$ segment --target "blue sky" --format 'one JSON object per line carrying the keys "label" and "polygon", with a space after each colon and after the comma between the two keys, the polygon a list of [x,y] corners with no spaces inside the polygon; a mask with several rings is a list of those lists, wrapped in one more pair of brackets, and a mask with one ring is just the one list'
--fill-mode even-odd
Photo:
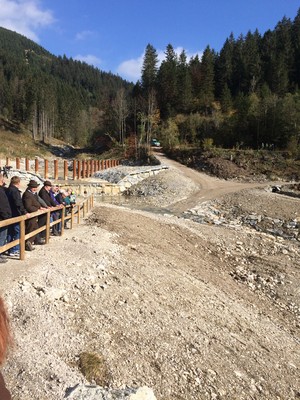
{"label": "blue sky", "polygon": [[139,79],[145,47],[149,43],[153,45],[162,61],[166,47],[169,43],[180,52],[183,48],[189,56],[200,55],[207,45],[219,52],[225,41],[232,31],[236,38],[240,35],[256,29],[262,34],[269,29],[273,30],[278,22],[285,16],[293,21],[300,6],[299,0],[175,0],[0,0],[0,26],[16,31],[35,41],[55,55],[63,55],[87,62],[104,71],[110,71],[132,81]]}

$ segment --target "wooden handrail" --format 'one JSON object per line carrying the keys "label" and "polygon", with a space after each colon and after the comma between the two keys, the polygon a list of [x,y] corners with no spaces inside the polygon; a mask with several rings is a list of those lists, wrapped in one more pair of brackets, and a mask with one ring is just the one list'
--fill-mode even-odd
{"label": "wooden handrail", "polygon": [[[54,226],[61,223],[62,227],[61,232],[61,236],[64,232],[64,225],[66,221],[70,220],[70,228],[72,229],[74,225],[75,221],[75,217],[77,214],[77,224],[81,223],[80,222],[80,213],[82,212],[83,219],[85,217],[86,211],[89,212],[91,208],[90,205],[93,204],[93,194],[92,194],[79,203],[77,203],[73,206],[66,206],[62,208],[58,206],[43,210],[31,213],[29,218],[25,215],[4,220],[0,221],[0,227],[7,227],[13,224],[20,223],[20,238],[15,240],[0,247],[0,254],[19,244],[20,246],[20,259],[23,260],[25,259],[25,241],[43,231],[46,231],[45,240],[45,244],[49,244],[50,234],[50,227]],[[25,234],[25,220],[37,217],[44,214],[47,214],[46,223],[44,226],[40,227],[34,231],[27,234]],[[50,215],[52,212],[62,210],[61,217],[60,218],[50,223]],[[69,208],[71,209],[71,213],[65,216],[65,209]]]}
{"label": "wooden handrail", "polygon": [[[94,172],[119,165],[120,161],[121,160],[115,159],[100,160],[92,159],[79,160],[75,159],[69,161],[56,159],[51,161],[45,158],[41,160],[37,157],[33,160],[25,158],[21,164],[21,157],[16,157],[15,160],[8,157],[6,157],[6,165],[11,167],[15,166],[17,170],[30,172],[30,170],[34,168],[34,172],[46,179],[50,178],[55,180],[62,179],[66,181],[70,179],[70,178],[74,180],[83,178],[84,179],[92,176]],[[72,165],[71,171],[73,170],[71,174],[69,172],[69,165]],[[52,167],[49,168],[51,162]]]}

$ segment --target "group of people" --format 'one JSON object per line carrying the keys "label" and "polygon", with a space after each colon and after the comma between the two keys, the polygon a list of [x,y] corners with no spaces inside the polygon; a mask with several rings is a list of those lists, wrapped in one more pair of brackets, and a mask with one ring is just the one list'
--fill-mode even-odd
{"label": "group of people", "polygon": [[[73,206],[76,202],[75,194],[69,189],[65,190],[60,189],[58,185],[53,185],[49,180],[45,180],[41,189],[39,190],[40,184],[35,180],[30,180],[23,194],[20,189],[21,179],[17,176],[13,176],[8,187],[6,187],[4,177],[0,173],[0,221],[7,219],[24,215],[26,216],[25,226],[26,234],[30,233],[46,225],[47,214],[42,214],[37,217],[30,217],[30,214],[39,210],[44,210],[59,206],[59,209],[51,212],[50,216],[51,222],[56,221],[61,218],[62,212],[66,213],[70,210],[64,206]],[[20,238],[20,224],[16,223],[4,227],[0,227],[0,247],[8,243]],[[40,245],[45,243],[46,231],[45,229],[38,234],[31,237],[25,242],[25,248],[28,252],[34,250],[34,244]],[[20,247],[19,244],[8,250],[8,256],[15,258],[20,258]],[[60,235],[61,223],[58,223],[52,226],[52,235],[56,236]],[[8,260],[0,252],[0,263],[4,263]]]}

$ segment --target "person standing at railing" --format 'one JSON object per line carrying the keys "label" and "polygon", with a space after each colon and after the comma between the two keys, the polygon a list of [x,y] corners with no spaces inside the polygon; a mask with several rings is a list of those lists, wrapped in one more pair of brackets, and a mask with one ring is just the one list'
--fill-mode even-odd
{"label": "person standing at railing", "polygon": [[[20,188],[21,180],[19,176],[13,176],[10,181],[10,185],[6,191],[12,213],[12,217],[16,217],[24,215],[28,218],[30,215],[26,210],[23,204],[22,199]],[[8,242],[11,242],[20,238],[20,222],[13,224],[8,227]],[[9,257],[20,258],[20,246],[19,244],[9,250]]]}
{"label": "person standing at railing", "polygon": [[[37,193],[39,184],[34,180],[30,180],[26,190],[23,194],[22,198],[23,204],[27,212],[30,213],[36,212],[36,211],[46,209],[42,207],[38,199]],[[39,220],[37,217],[29,218],[26,222],[26,234],[30,233],[36,230],[40,227],[46,225],[46,214],[39,215]],[[25,248],[28,252],[34,250],[33,243],[39,239],[35,235],[27,240],[25,244]],[[42,244],[42,241],[38,241],[37,244]]]}
{"label": "person standing at railing", "polygon": [[[57,205],[61,205],[61,208],[65,208],[66,204],[62,196],[62,189],[60,189],[59,185],[53,185],[50,191],[50,194],[57,204]],[[62,213],[64,212],[66,216],[67,209],[66,211],[66,208],[63,212],[63,210],[58,210],[58,218],[61,219],[62,217]],[[59,223],[58,226],[58,230],[61,231],[61,223]],[[65,225],[66,227],[66,222]]]}
{"label": "person standing at railing", "polygon": [[[57,207],[59,204],[55,199],[51,192],[52,187],[52,183],[50,181],[46,180],[44,183],[43,187],[40,189],[39,194],[40,198],[44,200],[48,207]],[[59,227],[58,224],[52,227],[52,233],[55,237],[60,235],[59,231]],[[60,218],[59,217],[59,212],[55,211],[54,211],[52,212],[51,213],[51,221],[55,221]]]}
{"label": "person standing at railing", "polygon": [[[3,174],[0,173],[0,221],[1,221],[12,218],[12,214],[9,202],[6,193],[5,183],[4,179]],[[5,244],[7,240],[8,227],[6,226],[0,228],[0,247],[5,245]],[[3,263],[7,262],[7,259],[3,257],[3,253],[0,253],[0,263]]]}

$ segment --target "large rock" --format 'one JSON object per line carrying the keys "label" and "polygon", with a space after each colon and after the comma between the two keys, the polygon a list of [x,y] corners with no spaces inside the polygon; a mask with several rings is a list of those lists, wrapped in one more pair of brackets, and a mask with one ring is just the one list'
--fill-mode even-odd
{"label": "large rock", "polygon": [[157,400],[152,390],[147,387],[143,387],[136,389],[131,388],[127,388],[123,390],[113,389],[105,389],[99,386],[86,385],[78,384],[73,388],[67,391],[65,398],[72,400]]}

